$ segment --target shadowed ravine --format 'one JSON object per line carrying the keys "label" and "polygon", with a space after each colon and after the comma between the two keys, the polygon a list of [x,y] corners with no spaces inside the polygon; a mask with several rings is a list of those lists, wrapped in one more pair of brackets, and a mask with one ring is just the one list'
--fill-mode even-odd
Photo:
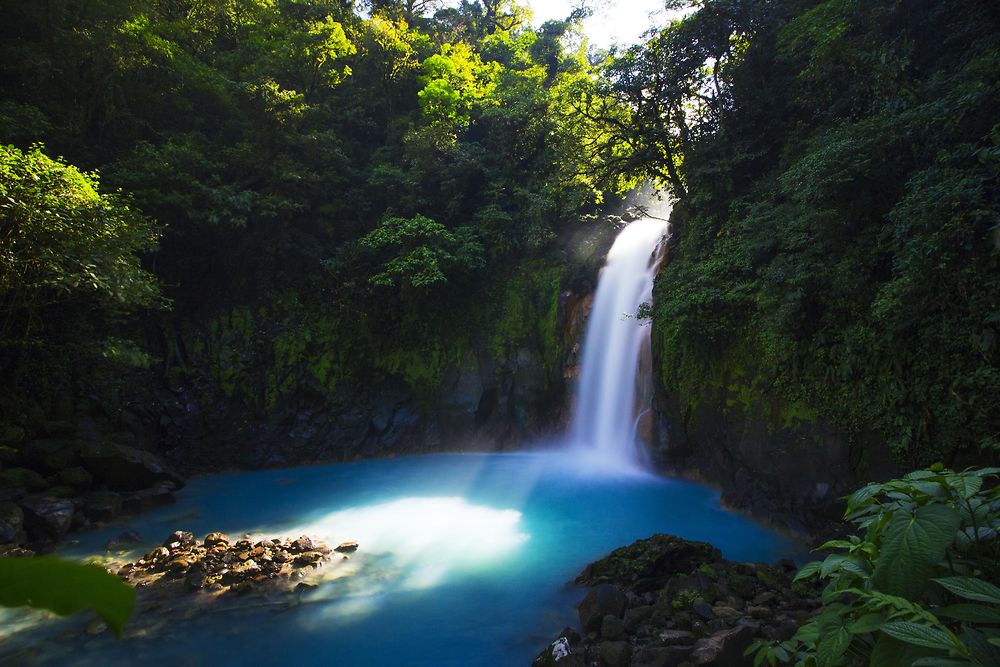
{"label": "shadowed ravine", "polygon": [[46,642],[46,650],[18,653],[17,646],[46,632],[58,634],[85,621],[73,619],[22,632],[8,642],[9,655],[36,664],[93,665],[136,659],[147,665],[245,663],[279,645],[283,661],[426,665],[524,665],[556,630],[574,622],[573,608],[583,591],[567,585],[586,564],[622,544],[659,532],[714,543],[732,560],[769,560],[792,553],[794,546],[750,521],[720,509],[718,494],[694,483],[659,477],[642,470],[639,448],[633,437],[637,367],[648,331],[630,315],[649,297],[664,224],[646,218],[625,227],[608,256],[588,329],[580,404],[571,437],[543,452],[517,454],[440,455],[296,469],[211,476],[191,481],[174,506],[106,529],[82,534],[65,553],[80,557],[98,554],[109,540],[129,529],[142,536],[135,552],[143,554],[178,527],[200,536],[212,531],[259,537],[307,535],[331,544],[356,540],[361,548],[347,559],[337,556],[306,578],[310,587],[292,600],[232,596],[211,607],[141,600],[123,641],[70,633],[68,642]]}

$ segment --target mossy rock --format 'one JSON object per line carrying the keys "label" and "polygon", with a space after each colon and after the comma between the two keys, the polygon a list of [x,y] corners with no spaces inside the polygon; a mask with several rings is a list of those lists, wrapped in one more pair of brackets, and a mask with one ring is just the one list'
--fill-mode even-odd
{"label": "mossy rock", "polygon": [[44,477],[40,474],[32,470],[25,468],[9,468],[0,472],[0,488],[13,489],[24,489],[28,491],[36,491],[44,489],[49,486]]}
{"label": "mossy rock", "polygon": [[0,520],[11,526],[16,530],[20,530],[23,524],[24,514],[23,510],[15,503],[7,501],[8,502],[0,502]]}
{"label": "mossy rock", "polygon": [[24,440],[26,434],[25,429],[19,426],[11,424],[0,424],[0,443],[15,443]]}
{"label": "mossy rock", "polygon": [[17,448],[5,445],[0,445],[0,463],[5,464],[16,464],[20,462],[21,458],[20,450]]}
{"label": "mossy rock", "polygon": [[742,599],[752,599],[756,593],[756,583],[753,577],[732,573],[726,579],[726,584],[730,591]]}
{"label": "mossy rock", "polygon": [[708,543],[688,541],[672,535],[657,534],[649,538],[615,550],[606,557],[589,565],[576,579],[577,583],[589,585],[605,582],[632,584],[641,580],[649,580],[650,587],[660,587],[655,584],[677,574],[689,573],[701,566],[721,559],[720,551]]}

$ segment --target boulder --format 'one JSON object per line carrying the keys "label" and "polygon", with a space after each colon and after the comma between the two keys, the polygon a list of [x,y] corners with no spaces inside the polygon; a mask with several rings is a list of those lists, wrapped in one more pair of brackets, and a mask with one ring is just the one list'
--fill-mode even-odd
{"label": "boulder", "polygon": [[24,429],[18,425],[8,424],[0,424],[0,442],[4,443],[17,442],[23,440],[26,434]]}
{"label": "boulder", "polygon": [[598,648],[598,653],[600,657],[602,665],[606,667],[629,667],[632,650],[631,646],[625,641],[607,641],[601,643]]}
{"label": "boulder", "polygon": [[30,495],[21,500],[21,505],[24,510],[24,518],[25,526],[31,533],[51,539],[59,539],[67,533],[72,523],[75,510],[73,502],[65,499],[42,495]]}
{"label": "boulder", "polygon": [[96,491],[86,496],[84,500],[83,509],[86,516],[95,521],[109,521],[115,518],[121,513],[123,505],[123,500],[120,494],[110,491]]}
{"label": "boulder", "polygon": [[123,491],[138,491],[147,489],[163,482],[172,482],[175,490],[184,486],[184,480],[166,467],[164,463],[155,455],[149,452],[124,445],[111,443],[91,444],[84,448],[81,454],[85,466],[95,479],[106,484],[113,489]]}
{"label": "boulder", "polygon": [[36,440],[26,443],[22,448],[22,456],[26,463],[34,468],[52,473],[68,468],[76,466],[80,460],[81,443],[71,440]]}
{"label": "boulder", "polygon": [[78,466],[62,469],[56,476],[56,480],[58,484],[68,486],[75,489],[84,490],[90,488],[94,477],[85,469]]}
{"label": "boulder", "polygon": [[604,617],[601,625],[600,634],[601,638],[605,640],[614,641],[624,640],[626,637],[625,627],[622,620],[616,616],[608,615]]}
{"label": "boulder", "polygon": [[18,532],[16,528],[15,528],[5,521],[0,518],[0,544],[7,544],[15,541]]}
{"label": "boulder", "polygon": [[0,471],[0,491],[6,491],[8,495],[15,497],[22,495],[27,492],[38,491],[45,489],[49,486],[44,477],[35,471],[25,468],[14,467]]}
{"label": "boulder", "polygon": [[[657,588],[663,584],[664,580],[677,574],[690,572],[701,565],[721,559],[721,553],[710,544],[685,540],[672,535],[658,534],[649,538],[615,550],[606,557],[589,565],[577,579],[577,583],[588,585],[606,582],[630,584],[640,593]],[[635,583],[644,581],[649,584],[640,586]]]}
{"label": "boulder", "polygon": [[609,584],[601,584],[592,589],[578,606],[580,620],[585,632],[596,632],[601,628],[605,616],[621,617],[627,606],[627,596],[619,587]]}
{"label": "boulder", "polygon": [[159,507],[168,506],[177,502],[173,492],[175,488],[173,482],[163,481],[150,488],[126,495],[123,500],[123,510],[127,513],[139,513]]}
{"label": "boulder", "polygon": [[20,462],[21,458],[20,449],[5,445],[0,445],[0,464],[8,465]]}
{"label": "boulder", "polygon": [[717,632],[700,640],[696,643],[691,655],[692,660],[695,665],[708,665],[714,667],[741,667],[748,662],[743,653],[753,640],[754,628],[744,624],[739,624],[735,627]]}
{"label": "boulder", "polygon": [[693,646],[667,646],[663,647],[649,646],[635,651],[631,663],[632,667],[678,667],[682,664],[690,664],[689,660]]}
{"label": "boulder", "polygon": [[24,514],[23,510],[17,504],[8,501],[0,502],[0,520],[10,525],[16,530],[20,530],[23,524]]}

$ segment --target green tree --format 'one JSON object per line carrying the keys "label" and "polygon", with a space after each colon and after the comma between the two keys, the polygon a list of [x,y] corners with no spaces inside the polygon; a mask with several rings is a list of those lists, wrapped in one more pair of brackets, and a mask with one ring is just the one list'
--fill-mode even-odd
{"label": "green tree", "polygon": [[83,172],[64,162],[48,157],[39,144],[24,152],[11,146],[0,147],[0,315],[2,322],[1,337],[7,343],[27,340],[42,333],[51,318],[60,317],[60,309],[69,304],[90,306],[110,315],[155,305],[160,299],[156,278],[141,266],[139,254],[155,250],[160,232],[120,194],[100,194],[98,174]]}

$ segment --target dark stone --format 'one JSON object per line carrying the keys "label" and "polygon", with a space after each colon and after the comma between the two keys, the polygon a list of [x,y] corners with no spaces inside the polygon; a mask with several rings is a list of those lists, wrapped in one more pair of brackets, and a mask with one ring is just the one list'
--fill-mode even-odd
{"label": "dark stone", "polygon": [[590,591],[578,607],[581,624],[585,632],[595,632],[599,630],[605,616],[609,615],[620,617],[623,613],[627,605],[627,598],[625,594],[619,587],[609,584],[603,584],[597,586]]}
{"label": "dark stone", "polygon": [[632,658],[631,667],[678,667],[689,660],[693,647],[688,645],[686,646],[645,647],[636,651]]}
{"label": "dark stone", "polygon": [[15,541],[18,533],[18,530],[7,522],[0,519],[0,544],[7,544]]}
{"label": "dark stone", "polygon": [[25,526],[29,533],[42,536],[51,539],[59,539],[67,533],[72,523],[75,510],[74,504],[69,500],[42,495],[26,496],[21,502],[24,513]]}
{"label": "dark stone", "polygon": [[21,462],[21,454],[19,449],[5,445],[0,445],[0,464],[9,465],[17,464]]}
{"label": "dark stone", "polygon": [[358,543],[355,541],[347,541],[349,542],[344,542],[338,545],[334,550],[339,553],[353,553],[357,551],[359,547]]}
{"label": "dark stone", "polygon": [[80,460],[81,443],[71,440],[36,440],[23,445],[22,454],[25,461],[34,468],[51,472],[56,472],[78,465]]}
{"label": "dark stone", "polygon": [[713,667],[741,667],[748,662],[743,653],[753,640],[754,630],[750,625],[739,624],[731,629],[720,631],[698,641],[695,646],[691,657],[695,665],[709,665]]}
{"label": "dark stone", "polygon": [[9,468],[4,470],[0,471],[0,488],[15,489],[21,489],[27,492],[42,490],[50,486],[42,475],[32,470],[25,468]]}
{"label": "dark stone", "polygon": [[23,440],[26,434],[24,428],[16,425],[8,424],[0,424],[0,443],[8,443],[19,442]]}
{"label": "dark stone", "polygon": [[93,479],[92,475],[84,468],[77,466],[64,469],[57,474],[56,479],[59,484],[71,487],[80,490],[86,490],[91,486]]}
{"label": "dark stone", "polygon": [[627,632],[633,633],[651,617],[654,611],[654,607],[647,605],[629,608],[625,613],[624,618],[624,626]]}
{"label": "dark stone", "polygon": [[149,452],[123,445],[105,443],[89,445],[82,450],[82,458],[87,469],[96,479],[106,484],[113,489],[124,491],[141,491],[165,482],[172,482],[175,490],[183,487],[184,481],[181,477],[169,470],[158,457]]}
{"label": "dark stone", "polygon": [[86,496],[84,500],[83,509],[84,513],[90,518],[95,521],[108,521],[112,520],[121,514],[123,504],[123,500],[120,494],[110,491],[96,491]]}
{"label": "dark stone", "polygon": [[43,423],[41,429],[45,436],[52,438],[73,438],[76,434],[76,425],[69,421],[65,420],[50,420]]}
{"label": "dark stone", "polygon": [[616,616],[608,615],[604,617],[601,626],[600,633],[601,639],[613,641],[624,640],[626,636],[625,627],[622,620]]}
{"label": "dark stone", "polygon": [[658,639],[665,644],[672,645],[682,645],[690,647],[695,641],[695,636],[692,632],[684,630],[668,630],[658,633]]}
{"label": "dark stone", "polygon": [[148,489],[126,495],[123,501],[123,511],[130,513],[138,513],[177,503],[173,492],[175,487],[172,482],[164,481]]}
{"label": "dark stone", "polygon": [[692,605],[692,611],[705,620],[711,620],[715,618],[715,615],[712,609],[712,607],[703,600],[697,601]]}
{"label": "dark stone", "polygon": [[23,526],[24,513],[22,509],[16,504],[11,501],[0,502],[0,521],[3,521],[15,528],[15,530],[19,530]]}
{"label": "dark stone", "polygon": [[624,641],[607,641],[601,643],[598,648],[598,652],[602,662],[605,667],[629,667],[632,649],[630,645]]}
{"label": "dark stone", "polygon": [[632,586],[638,594],[661,586],[666,579],[680,573],[691,572],[701,565],[721,559],[721,553],[714,547],[707,543],[687,541],[672,535],[659,534],[615,550],[605,558],[589,565],[577,579],[577,583],[592,585],[596,583],[611,582],[623,584],[633,584],[643,582],[641,586]]}

